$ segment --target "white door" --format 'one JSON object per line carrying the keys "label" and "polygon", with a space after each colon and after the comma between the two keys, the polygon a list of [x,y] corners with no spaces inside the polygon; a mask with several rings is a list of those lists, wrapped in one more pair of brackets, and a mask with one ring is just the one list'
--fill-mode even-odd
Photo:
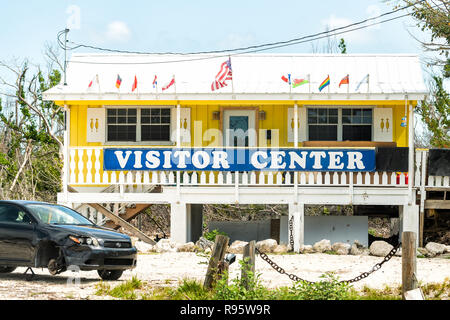
{"label": "white door", "polygon": [[223,120],[224,121],[223,125],[224,145],[228,147],[256,147],[257,136],[255,124],[255,110],[225,110]]}

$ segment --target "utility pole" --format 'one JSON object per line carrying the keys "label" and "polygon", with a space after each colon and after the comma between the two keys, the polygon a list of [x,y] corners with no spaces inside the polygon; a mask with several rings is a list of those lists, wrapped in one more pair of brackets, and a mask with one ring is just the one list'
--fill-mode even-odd
{"label": "utility pole", "polygon": [[64,32],[65,32],[64,53],[65,51],[64,68],[64,86],[67,86],[67,79],[66,75],[67,63],[67,50],[68,34],[70,30],[66,28]]}

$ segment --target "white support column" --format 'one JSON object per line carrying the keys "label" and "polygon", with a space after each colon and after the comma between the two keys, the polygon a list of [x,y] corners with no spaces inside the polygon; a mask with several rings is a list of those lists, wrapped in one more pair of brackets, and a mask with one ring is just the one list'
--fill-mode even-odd
{"label": "white support column", "polygon": [[[400,221],[401,219],[400,228],[401,226],[400,234],[400,238],[403,231],[407,231],[414,232],[419,235],[419,205],[415,205],[415,196],[412,205],[406,204],[400,207]],[[419,246],[419,236],[417,236],[417,241],[416,245]]]}
{"label": "white support column", "polygon": [[65,117],[65,128],[63,137],[64,141],[63,150],[63,168],[62,183],[64,198],[66,203],[68,198],[69,169],[70,171],[69,164],[69,156],[70,134],[70,111],[67,105],[67,104],[64,105]]}
{"label": "white support column", "polygon": [[190,206],[186,205],[186,203],[172,203],[171,206],[170,225],[170,229],[171,239],[178,243],[186,243],[190,241],[191,227],[190,210]]}
{"label": "white support column", "polygon": [[408,204],[411,205],[413,204],[413,200],[414,196],[413,194],[414,173],[414,109],[412,105],[413,104],[409,104],[409,120],[408,124],[409,134],[408,144],[409,148],[408,167],[408,191],[409,195],[408,200]]}
{"label": "white support column", "polygon": [[293,218],[292,234],[294,242],[294,246],[293,250],[298,253],[304,244],[304,204],[302,203],[295,204],[290,202],[289,207],[288,230],[288,243],[290,243],[290,235],[291,231],[289,225],[292,218]]}

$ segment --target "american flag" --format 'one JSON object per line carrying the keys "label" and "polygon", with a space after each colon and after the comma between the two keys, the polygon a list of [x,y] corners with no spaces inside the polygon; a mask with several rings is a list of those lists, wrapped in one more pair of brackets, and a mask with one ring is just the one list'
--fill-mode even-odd
{"label": "american flag", "polygon": [[231,58],[228,59],[228,60],[223,63],[222,62],[221,68],[219,72],[216,76],[215,80],[212,84],[211,86],[211,90],[214,91],[224,87],[227,86],[226,81],[231,80],[232,82],[232,75]]}

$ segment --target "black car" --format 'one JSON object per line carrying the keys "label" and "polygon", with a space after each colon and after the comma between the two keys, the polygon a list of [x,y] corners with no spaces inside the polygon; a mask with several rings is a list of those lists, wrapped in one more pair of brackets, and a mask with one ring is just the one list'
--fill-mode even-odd
{"label": "black car", "polygon": [[64,206],[40,202],[22,201],[0,201],[0,273],[8,273],[14,271],[17,267],[40,268],[47,268],[53,276],[65,271],[71,266],[76,266],[82,271],[97,270],[100,277],[105,280],[116,280],[120,278],[124,270],[136,268],[137,249],[133,246],[129,236],[114,231],[94,224],[77,212]]}

